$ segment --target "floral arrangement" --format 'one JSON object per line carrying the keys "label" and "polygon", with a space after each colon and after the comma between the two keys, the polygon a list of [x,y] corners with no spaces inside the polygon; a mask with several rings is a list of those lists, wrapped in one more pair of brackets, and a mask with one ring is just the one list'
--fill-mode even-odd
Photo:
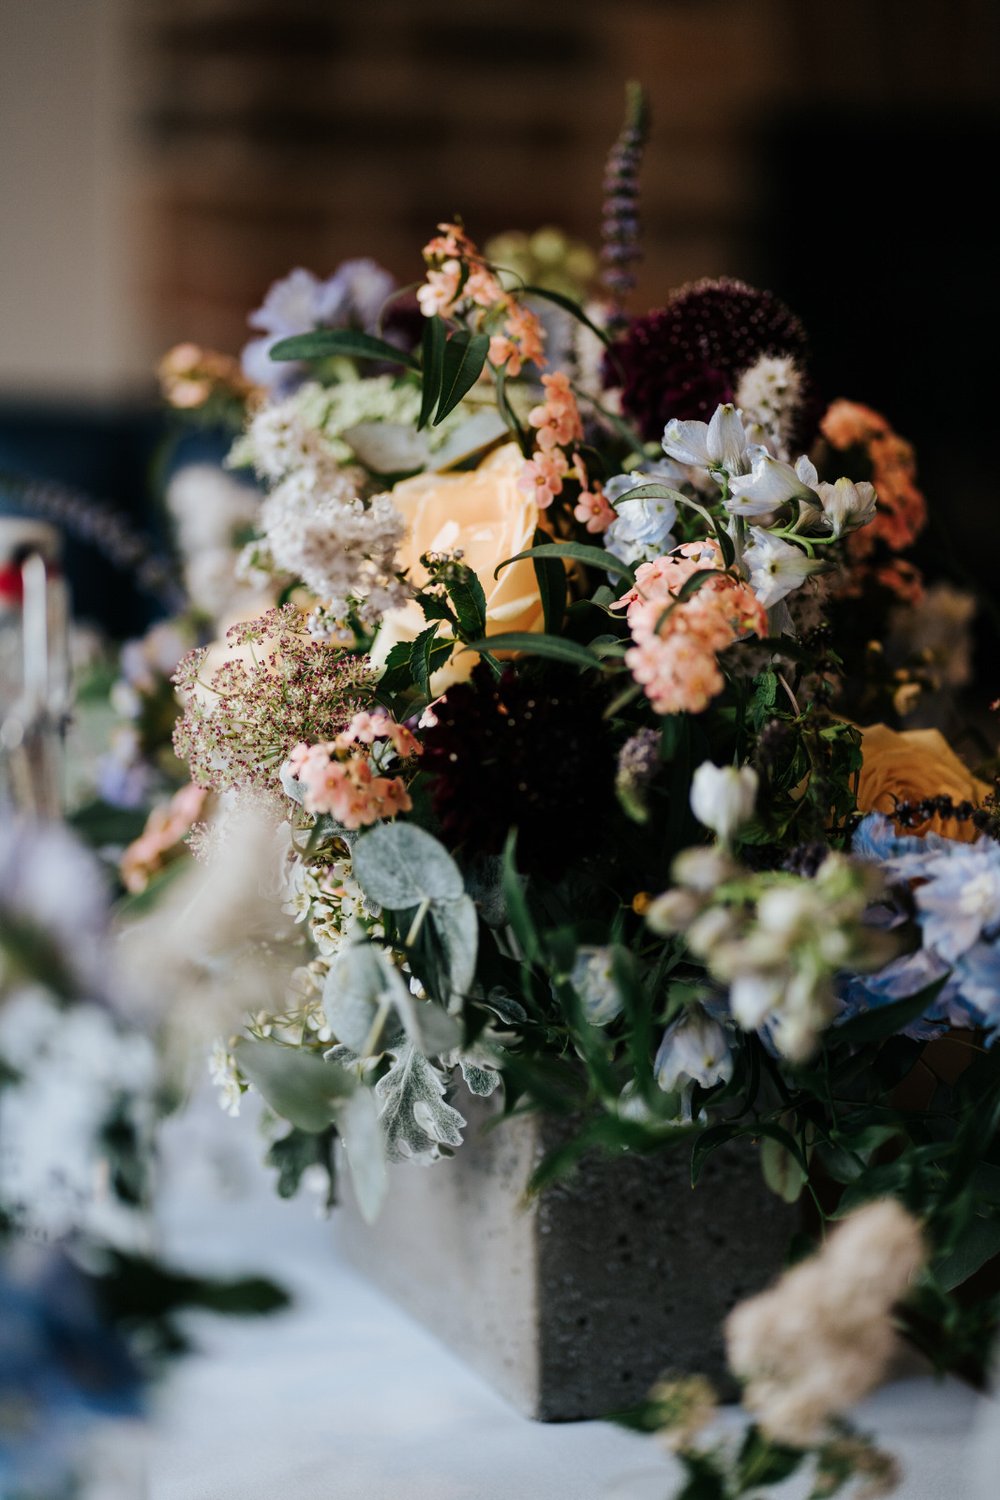
{"label": "floral arrangement", "polygon": [[536,1174],[538,1183],[588,1149],[689,1149],[694,1181],[713,1150],[738,1138],[756,1143],[766,1181],[786,1200],[804,1199],[811,1233],[873,1199],[897,1198],[922,1225],[904,1327],[942,1365],[978,1369],[1000,1305],[972,1279],[1000,1249],[997,1028],[1000,1024],[1000,820],[988,755],[973,774],[934,724],[969,679],[967,624],[974,603],[941,579],[926,583],[912,553],[928,515],[911,446],[874,410],[818,391],[803,325],[775,295],[730,278],[692,283],[643,316],[626,312],[638,252],[638,174],[645,123],[637,95],[609,162],[599,285],[576,247],[507,236],[498,248],[539,278],[528,282],[454,221],[429,237],[415,298],[370,261],[349,261],[326,281],[299,269],[267,293],[242,365],[184,346],[164,367],[176,405],[243,411],[229,465],[251,470],[261,493],[248,539],[216,558],[212,639],[181,660],[175,748],[200,792],[159,817],[128,869],[142,883],[195,817],[195,848],[215,845],[231,808],[252,802],[283,831],[274,873],[301,937],[300,961],[286,989],[215,1045],[212,1065],[228,1110],[252,1087],[287,1127],[272,1149],[285,1192],[341,1138],[362,1208],[376,1215],[393,1161],[430,1162],[461,1149],[468,1098],[502,1093],[505,1108],[547,1107],[579,1121],[575,1144]]}

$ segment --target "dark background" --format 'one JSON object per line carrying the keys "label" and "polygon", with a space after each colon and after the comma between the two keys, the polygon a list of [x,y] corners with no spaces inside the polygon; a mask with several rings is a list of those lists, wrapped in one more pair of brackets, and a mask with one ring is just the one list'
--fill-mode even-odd
{"label": "dark background", "polygon": [[[162,431],[150,374],[157,352],[183,338],[235,352],[246,337],[245,318],[273,279],[298,264],[327,275],[345,256],[372,254],[406,283],[420,277],[419,248],[440,218],[460,213],[477,241],[503,230],[553,224],[597,244],[604,156],[619,127],[626,79],[642,80],[652,101],[652,132],[642,176],[646,257],[633,310],[655,306],[685,280],[728,273],[773,288],[806,322],[822,390],[877,406],[915,443],[934,521],[932,543],[991,588],[994,561],[993,376],[1000,330],[995,251],[986,219],[997,169],[1000,6],[980,0],[744,0],[576,0],[572,7],[525,0],[368,0],[364,5],[295,0],[87,0],[103,30],[94,47],[114,47],[115,68],[95,64],[93,90],[124,89],[100,151],[128,143],[129,172],[115,179],[129,250],[119,277],[130,295],[128,323],[99,388],[88,388],[85,357],[61,380],[57,354],[23,381],[11,360],[0,386],[0,471],[60,479],[115,503],[141,525],[154,525],[148,477]],[[77,601],[118,631],[133,628],[146,606],[96,564],[77,567]],[[32,85],[39,118],[59,104],[46,69]],[[10,0],[5,27],[34,25],[30,0]],[[30,138],[19,159],[26,192],[34,192]]]}

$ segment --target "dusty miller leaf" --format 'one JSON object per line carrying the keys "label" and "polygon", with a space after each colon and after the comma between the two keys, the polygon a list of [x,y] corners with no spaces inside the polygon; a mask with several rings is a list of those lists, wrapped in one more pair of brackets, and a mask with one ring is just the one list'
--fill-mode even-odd
{"label": "dusty miller leaf", "polygon": [[431,1160],[437,1158],[441,1144],[456,1148],[462,1144],[461,1130],[466,1122],[459,1112],[446,1103],[444,1098],[445,1084],[439,1072],[410,1044],[401,1049],[393,1066],[376,1084],[375,1093],[380,1105],[379,1119],[384,1132],[390,1161],[420,1158]]}
{"label": "dusty miller leaf", "polygon": [[500,1074],[494,1067],[486,1066],[467,1058],[460,1058],[460,1067],[464,1081],[472,1094],[481,1097],[489,1097],[500,1084]]}

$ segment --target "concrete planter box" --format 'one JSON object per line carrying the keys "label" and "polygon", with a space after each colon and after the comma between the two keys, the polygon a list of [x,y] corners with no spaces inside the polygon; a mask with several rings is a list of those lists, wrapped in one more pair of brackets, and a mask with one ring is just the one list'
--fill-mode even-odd
{"label": "concrete planter box", "polygon": [[345,1202],[333,1217],[340,1252],[417,1319],[427,1325],[527,1416],[550,1421],[599,1417],[637,1402],[666,1370],[724,1375],[721,1323],[732,1304],[766,1284],[780,1268],[798,1215],[765,1188],[754,1146],[739,1142],[710,1157],[695,1192],[690,1187],[690,1153],[684,1146],[648,1157],[589,1155],[572,1178],[545,1189],[527,1209],[520,1200],[537,1161],[568,1137],[566,1121],[541,1115],[517,1118],[484,1133],[482,1126],[497,1110],[487,1101],[462,1102],[470,1125],[457,1156],[426,1167],[403,1165],[392,1169],[388,1202],[376,1226],[365,1226],[350,1196],[347,1174],[342,1175]]}

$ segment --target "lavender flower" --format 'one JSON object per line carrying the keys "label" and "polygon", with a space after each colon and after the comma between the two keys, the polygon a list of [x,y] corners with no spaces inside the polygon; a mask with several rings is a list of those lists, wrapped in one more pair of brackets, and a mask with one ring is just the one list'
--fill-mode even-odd
{"label": "lavender flower", "polygon": [[605,195],[602,226],[601,279],[610,296],[612,305],[607,327],[610,332],[618,332],[626,323],[622,302],[636,284],[635,267],[641,257],[639,241],[639,204],[638,177],[647,130],[647,111],[645,95],[639,83],[627,85],[625,121],[620,134],[608,156],[603,186]]}
{"label": "lavender flower", "polygon": [[397,285],[392,275],[371,259],[345,260],[333,275],[322,281],[309,271],[299,267],[270,287],[261,306],[248,317],[249,324],[265,336],[249,341],[242,353],[243,370],[249,379],[272,390],[286,390],[298,382],[304,367],[296,362],[277,362],[270,360],[270,350],[280,339],[322,328],[352,327],[374,333],[382,307]]}

